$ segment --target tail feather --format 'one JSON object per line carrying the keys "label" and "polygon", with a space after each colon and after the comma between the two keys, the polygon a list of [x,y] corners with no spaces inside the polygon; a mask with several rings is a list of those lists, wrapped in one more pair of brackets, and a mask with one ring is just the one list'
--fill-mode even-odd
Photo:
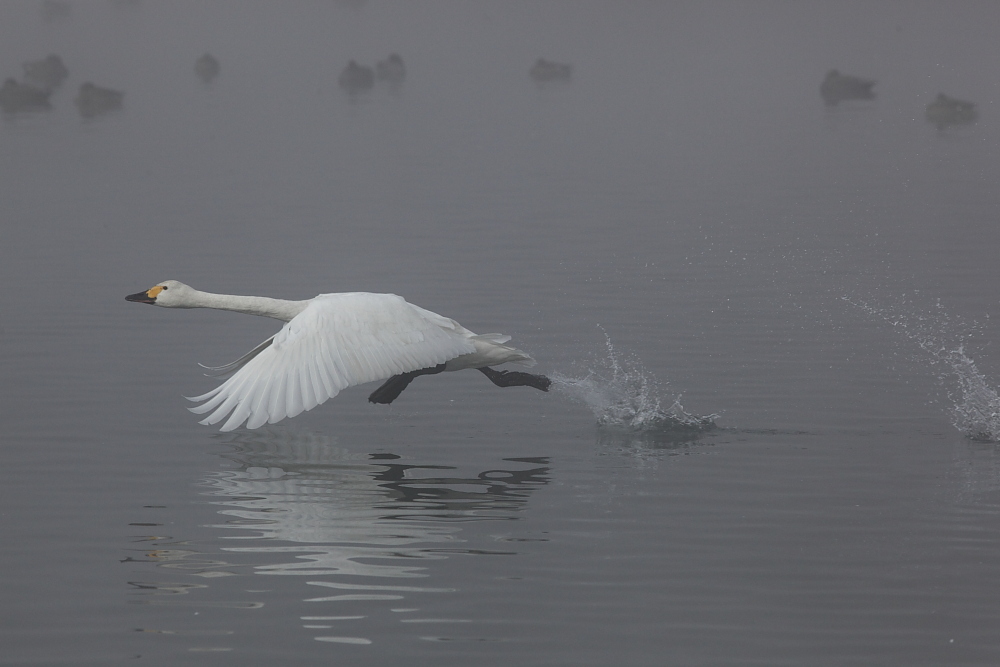
{"label": "tail feather", "polygon": [[485,352],[489,359],[489,365],[497,365],[505,363],[512,363],[523,366],[532,367],[537,363],[532,357],[522,350],[504,344],[512,338],[508,335],[498,334],[478,334],[471,337],[473,341],[485,341],[486,346],[476,345],[480,352]]}
{"label": "tail feather", "polygon": [[491,333],[487,334],[478,334],[471,337],[474,339],[479,339],[501,344],[505,343],[511,340],[511,336],[498,333]]}
{"label": "tail feather", "polygon": [[524,357],[520,359],[513,359],[504,363],[511,363],[528,368],[533,367],[537,364],[536,360],[531,357],[522,351],[512,348],[512,351]]}

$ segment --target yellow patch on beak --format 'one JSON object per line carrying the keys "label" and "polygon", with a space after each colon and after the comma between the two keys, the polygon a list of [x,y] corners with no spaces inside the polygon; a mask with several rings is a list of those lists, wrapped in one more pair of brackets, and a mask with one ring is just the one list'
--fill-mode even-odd
{"label": "yellow patch on beak", "polygon": [[155,286],[147,291],[146,294],[150,299],[155,299],[160,292],[164,290],[164,287],[160,286]]}

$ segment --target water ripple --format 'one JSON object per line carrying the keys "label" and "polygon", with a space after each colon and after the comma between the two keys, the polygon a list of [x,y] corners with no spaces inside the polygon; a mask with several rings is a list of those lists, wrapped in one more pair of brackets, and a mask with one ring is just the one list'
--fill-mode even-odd
{"label": "water ripple", "polygon": [[[483,549],[479,544],[467,544],[467,524],[517,520],[535,491],[549,483],[548,459],[541,457],[503,459],[495,468],[464,470],[456,466],[408,464],[393,454],[360,455],[341,449],[331,437],[268,429],[235,435],[225,456],[237,467],[210,473],[202,483],[222,521],[204,526],[219,531],[223,546],[213,547],[226,555],[227,560],[209,556],[192,543],[175,537],[142,536],[138,541],[143,558],[131,557],[127,561],[151,563],[174,574],[197,575],[200,583],[133,581],[132,586],[143,605],[256,609],[264,602],[236,601],[228,595],[254,592],[236,580],[247,573],[286,577],[276,581],[275,590],[306,584],[295,596],[314,613],[303,610],[300,626],[313,632],[376,617],[384,619],[384,612],[422,612],[419,601],[429,594],[452,594],[457,588],[395,583],[433,577],[432,562],[460,556],[512,555],[515,551]],[[378,639],[350,633],[313,636],[319,642],[366,645]],[[461,621],[424,612],[427,618],[394,618],[393,623],[456,623]],[[315,596],[316,587],[329,590],[330,595]],[[261,591],[273,598],[274,590]]]}

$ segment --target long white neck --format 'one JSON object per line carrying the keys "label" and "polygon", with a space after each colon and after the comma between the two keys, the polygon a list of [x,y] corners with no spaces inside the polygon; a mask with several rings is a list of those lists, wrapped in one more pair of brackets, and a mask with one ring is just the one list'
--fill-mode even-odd
{"label": "long white neck", "polygon": [[236,312],[273,318],[287,322],[305,309],[309,301],[297,301],[277,299],[265,297],[215,294],[192,289],[190,294],[186,296],[183,307],[192,308],[209,308]]}

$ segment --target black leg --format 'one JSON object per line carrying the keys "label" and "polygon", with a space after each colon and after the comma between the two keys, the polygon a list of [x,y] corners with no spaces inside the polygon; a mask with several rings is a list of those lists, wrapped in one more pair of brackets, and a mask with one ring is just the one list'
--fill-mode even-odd
{"label": "black leg", "polygon": [[529,386],[547,392],[552,381],[546,376],[514,371],[498,371],[488,367],[483,367],[478,369],[485,375],[496,385],[500,387],[525,386]]}
{"label": "black leg", "polygon": [[369,402],[379,404],[389,404],[399,396],[415,377],[422,375],[436,374],[444,371],[446,364],[440,364],[435,367],[417,370],[393,376],[371,394],[368,398]]}

